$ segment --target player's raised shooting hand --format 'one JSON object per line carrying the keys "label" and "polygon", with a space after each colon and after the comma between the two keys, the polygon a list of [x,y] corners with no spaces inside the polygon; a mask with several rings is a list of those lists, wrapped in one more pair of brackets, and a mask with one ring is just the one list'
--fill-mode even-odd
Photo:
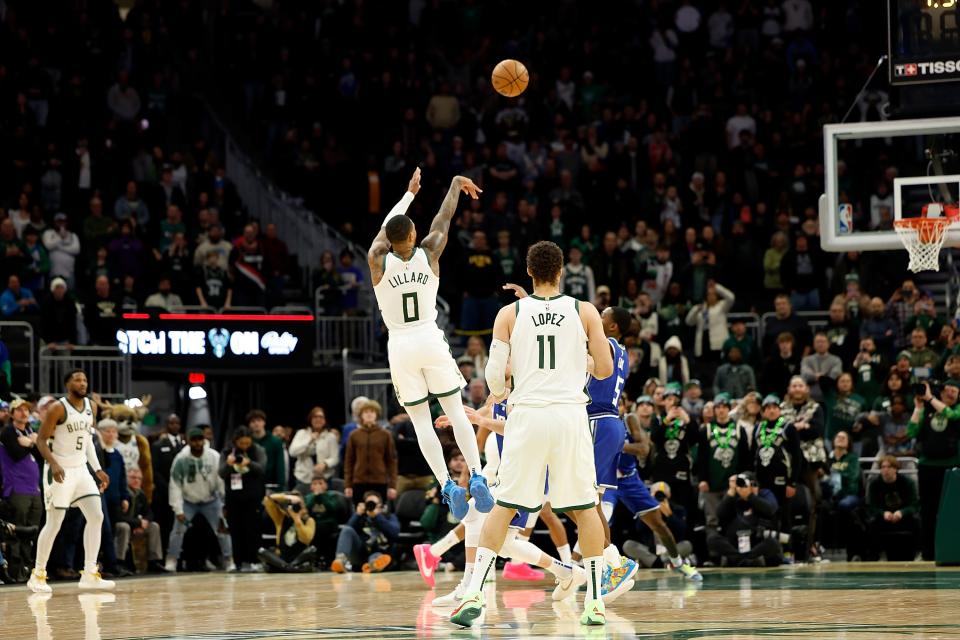
{"label": "player's raised shooting hand", "polygon": [[472,180],[463,176],[457,176],[453,179],[458,182],[460,190],[464,193],[468,195],[473,199],[479,199],[479,195],[482,191]]}
{"label": "player's raised shooting hand", "polygon": [[528,294],[522,286],[512,283],[507,283],[502,286],[503,290],[513,291],[515,295],[518,299],[522,299],[528,296]]}
{"label": "player's raised shooting hand", "polygon": [[415,170],[408,184],[408,191],[413,194],[416,195],[419,191],[421,187],[420,183],[421,175],[421,170],[418,166]]}

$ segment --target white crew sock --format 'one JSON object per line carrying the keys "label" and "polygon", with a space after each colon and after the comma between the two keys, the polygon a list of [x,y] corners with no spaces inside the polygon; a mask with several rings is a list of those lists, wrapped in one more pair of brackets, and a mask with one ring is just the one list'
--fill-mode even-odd
{"label": "white crew sock", "polygon": [[498,554],[491,549],[483,547],[478,547],[474,566],[474,570],[466,593],[473,593],[482,591],[484,582],[495,562]]}
{"label": "white crew sock", "polygon": [[462,580],[462,584],[466,586],[470,584],[471,579],[474,572],[474,568],[475,564],[470,562],[466,562],[465,567],[464,574]]}
{"label": "white crew sock", "polygon": [[[443,411],[450,419],[457,444],[470,470],[479,473],[481,469],[481,461],[477,441],[476,433],[464,410],[460,394],[453,395],[437,398]],[[439,444],[439,440],[434,436],[434,440]]]}
{"label": "white crew sock", "polygon": [[681,556],[680,557],[679,555],[674,558],[669,558],[671,562],[675,567],[679,567],[683,564],[683,560]]}
{"label": "white crew sock", "polygon": [[550,565],[545,569],[548,571],[559,579],[565,579],[571,577],[573,569],[571,564],[552,558],[550,560]]}
{"label": "white crew sock", "polygon": [[430,553],[439,558],[446,552],[460,542],[454,530],[450,530],[445,536],[435,543],[430,546]]}
{"label": "white crew sock", "polygon": [[565,544],[557,547],[558,554],[561,561],[570,565],[571,561],[571,550],[569,544]]}
{"label": "white crew sock", "polygon": [[434,429],[433,422],[428,403],[424,402],[416,405],[404,407],[414,427],[421,452],[432,472],[440,484],[441,491],[446,481],[450,478],[442,447]]}
{"label": "white crew sock", "polygon": [[587,572],[587,591],[585,601],[597,600],[601,599],[601,593],[602,577],[604,565],[604,560],[602,556],[596,556],[594,557],[584,558],[584,567]]}

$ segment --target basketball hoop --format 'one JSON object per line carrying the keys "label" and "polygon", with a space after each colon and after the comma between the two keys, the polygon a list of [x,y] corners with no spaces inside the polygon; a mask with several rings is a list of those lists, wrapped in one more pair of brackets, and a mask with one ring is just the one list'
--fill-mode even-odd
{"label": "basketball hoop", "polygon": [[[939,254],[945,241],[947,229],[952,225],[960,221],[960,211],[954,204],[943,207],[939,205],[932,205],[923,209],[924,217],[895,220],[894,227],[909,254],[909,260],[908,269],[913,272],[928,271],[939,271]],[[936,216],[937,209],[944,211],[947,216]],[[937,217],[926,217],[928,213],[933,214]]]}

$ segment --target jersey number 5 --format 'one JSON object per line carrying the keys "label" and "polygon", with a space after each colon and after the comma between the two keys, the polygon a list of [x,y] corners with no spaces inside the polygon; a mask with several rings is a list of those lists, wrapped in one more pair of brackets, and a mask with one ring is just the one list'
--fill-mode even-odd
{"label": "jersey number 5", "polygon": [[[419,307],[417,293],[406,293],[402,295],[402,302],[404,322],[407,323],[414,322],[419,320]],[[408,304],[412,301],[412,305]]]}
{"label": "jersey number 5", "polygon": [[77,437],[76,450],[79,451],[83,449],[83,443],[84,437],[85,436],[81,435]]}
{"label": "jersey number 5", "polygon": [[539,369],[545,369],[545,346],[549,345],[549,369],[555,369],[555,336],[549,335],[551,336],[538,335],[537,338],[539,349]]}

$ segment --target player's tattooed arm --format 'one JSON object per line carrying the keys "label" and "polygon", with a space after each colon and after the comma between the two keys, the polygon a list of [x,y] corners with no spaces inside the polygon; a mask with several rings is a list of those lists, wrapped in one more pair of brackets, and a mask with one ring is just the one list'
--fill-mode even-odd
{"label": "player's tattooed arm", "polygon": [[[435,266],[447,243],[451,221],[456,213],[460,192],[468,194],[472,199],[478,199],[482,190],[471,180],[463,176],[455,176],[437,214],[433,219],[429,233],[423,238],[420,245],[429,255]],[[438,268],[434,266],[435,273]]]}
{"label": "player's tattooed arm", "polygon": [[385,218],[383,223],[368,252],[368,265],[371,271],[372,281],[376,285],[382,277],[383,273],[384,258],[390,250],[390,244],[386,232],[387,223],[395,216],[404,215],[420,188],[421,169],[417,167],[414,172],[408,184],[408,189],[400,200],[390,211]]}

